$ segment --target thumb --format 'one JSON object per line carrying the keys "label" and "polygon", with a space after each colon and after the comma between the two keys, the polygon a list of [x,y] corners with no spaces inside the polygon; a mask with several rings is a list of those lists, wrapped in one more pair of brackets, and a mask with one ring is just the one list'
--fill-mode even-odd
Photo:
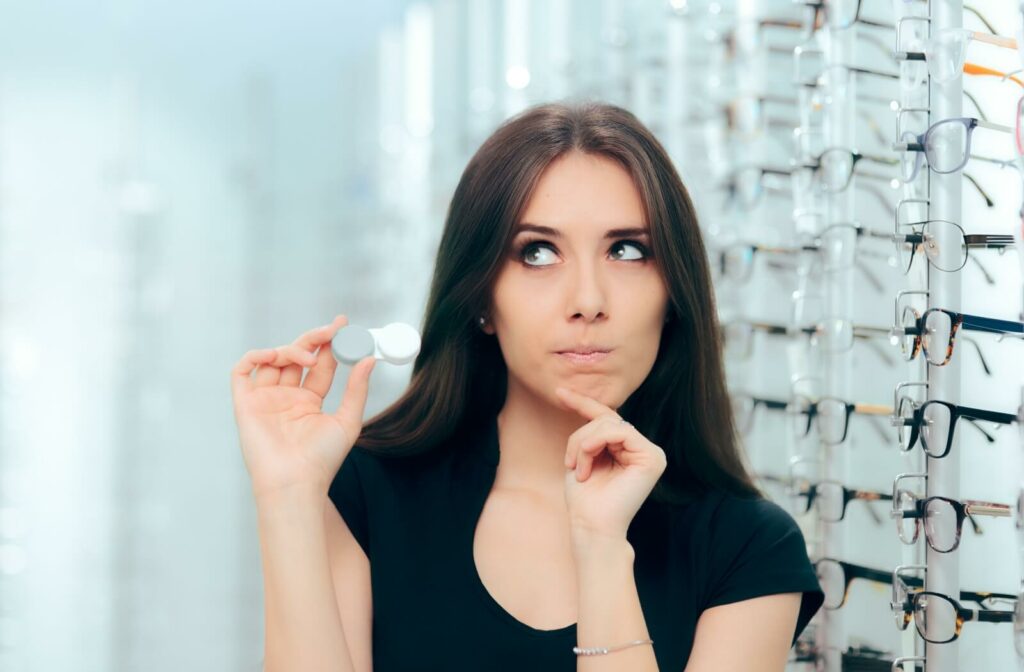
{"label": "thumb", "polygon": [[347,382],[345,391],[338,409],[334,414],[349,435],[356,438],[360,432],[368,393],[370,373],[375,367],[376,357],[368,356],[352,367]]}

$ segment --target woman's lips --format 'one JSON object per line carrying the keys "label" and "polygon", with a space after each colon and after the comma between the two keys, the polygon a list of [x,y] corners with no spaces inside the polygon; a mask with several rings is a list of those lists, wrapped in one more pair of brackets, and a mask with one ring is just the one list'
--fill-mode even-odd
{"label": "woman's lips", "polygon": [[567,361],[576,364],[589,364],[601,361],[610,355],[610,351],[597,351],[586,354],[568,351],[566,352],[555,353]]}

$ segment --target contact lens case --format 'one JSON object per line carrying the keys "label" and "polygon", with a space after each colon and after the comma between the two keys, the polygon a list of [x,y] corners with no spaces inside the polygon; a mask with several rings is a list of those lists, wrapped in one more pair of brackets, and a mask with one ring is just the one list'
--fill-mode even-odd
{"label": "contact lens case", "polygon": [[401,322],[392,322],[380,328],[370,328],[349,324],[339,330],[331,341],[331,351],[337,361],[352,366],[362,359],[371,355],[395,365],[400,365],[412,362],[419,352],[421,343],[420,335],[414,327]]}

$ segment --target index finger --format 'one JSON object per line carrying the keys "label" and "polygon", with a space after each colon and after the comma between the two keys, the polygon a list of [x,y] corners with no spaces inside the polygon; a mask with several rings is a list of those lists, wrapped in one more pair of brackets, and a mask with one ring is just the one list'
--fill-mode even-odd
{"label": "index finger", "polygon": [[236,397],[238,393],[252,388],[253,384],[251,376],[252,371],[260,365],[272,361],[276,358],[276,351],[272,349],[256,349],[247,351],[232,369],[231,374],[231,386],[232,392]]}
{"label": "index finger", "polygon": [[615,411],[594,398],[587,396],[565,387],[556,387],[556,394],[571,408],[590,420],[607,413],[616,414]]}
{"label": "index finger", "polygon": [[337,315],[331,323],[310,330],[298,337],[293,343],[307,351],[311,351],[317,346],[330,341],[338,330],[342,327],[348,324],[346,315]]}

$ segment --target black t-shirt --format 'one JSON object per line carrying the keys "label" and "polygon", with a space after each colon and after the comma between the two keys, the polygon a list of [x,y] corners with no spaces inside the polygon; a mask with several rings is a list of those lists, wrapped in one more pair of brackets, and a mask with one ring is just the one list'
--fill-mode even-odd
{"label": "black t-shirt", "polygon": [[[329,488],[330,497],[370,560],[373,604],[373,659],[375,672],[406,670],[576,670],[576,623],[556,630],[539,630],[522,623],[505,610],[485,588],[476,569],[472,551],[476,524],[494,481],[499,454],[496,417],[466,445],[450,446],[427,461],[373,455],[355,445]],[[634,573],[639,599],[660,670],[683,670],[688,660],[699,614],[710,607],[776,593],[801,592],[803,596],[793,642],[825,599],[807,553],[804,536],[792,517],[776,504],[764,499],[745,499],[715,491],[689,503],[666,505],[648,497],[632,521],[626,536],[634,549]]]}

